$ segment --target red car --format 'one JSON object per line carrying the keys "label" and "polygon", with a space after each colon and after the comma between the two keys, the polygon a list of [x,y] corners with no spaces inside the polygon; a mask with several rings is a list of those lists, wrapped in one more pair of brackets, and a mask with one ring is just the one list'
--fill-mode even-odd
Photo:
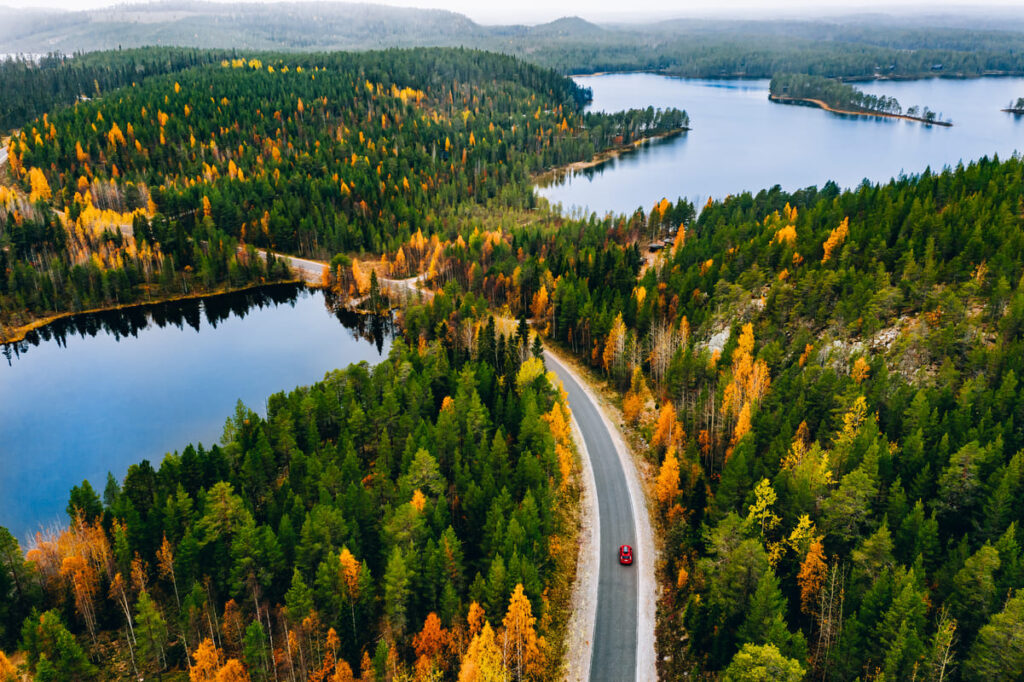
{"label": "red car", "polygon": [[619,562],[623,565],[631,565],[633,562],[633,551],[630,545],[622,545],[619,549]]}

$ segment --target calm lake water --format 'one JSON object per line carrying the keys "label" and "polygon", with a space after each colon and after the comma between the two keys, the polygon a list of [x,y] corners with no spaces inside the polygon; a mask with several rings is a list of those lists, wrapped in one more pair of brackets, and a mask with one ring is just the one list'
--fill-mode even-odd
{"label": "calm lake water", "polygon": [[63,519],[70,488],[87,478],[101,495],[108,470],[120,479],[129,465],[148,458],[156,468],[166,454],[191,442],[216,443],[238,399],[262,414],[268,395],[317,381],[329,370],[365,360],[375,362],[388,352],[390,333],[384,320],[349,314],[336,314],[326,307],[323,294],[293,285],[278,285],[257,290],[117,312],[76,316],[51,325],[21,344],[4,347],[0,365],[0,521],[20,540],[43,524]]}
{"label": "calm lake water", "polygon": [[641,206],[647,210],[662,198],[688,197],[700,208],[709,196],[719,198],[747,190],[756,191],[778,184],[789,191],[834,180],[844,187],[856,186],[865,178],[880,183],[902,173],[912,174],[998,153],[1002,157],[1024,149],[1024,118],[999,111],[1011,100],[1024,95],[1024,78],[997,78],[966,80],[939,79],[856,84],[866,92],[896,97],[905,110],[915,104],[928,107],[953,121],[954,127],[927,126],[909,121],[836,115],[819,109],[768,102],[768,80],[728,81],[677,79],[651,74],[618,74],[576,78],[577,82],[593,89],[592,110],[614,111],[634,107],[678,107],[688,111],[693,129],[687,134],[652,144],[569,178],[565,183],[539,189],[538,193],[569,211],[575,208],[605,214],[631,212]]}

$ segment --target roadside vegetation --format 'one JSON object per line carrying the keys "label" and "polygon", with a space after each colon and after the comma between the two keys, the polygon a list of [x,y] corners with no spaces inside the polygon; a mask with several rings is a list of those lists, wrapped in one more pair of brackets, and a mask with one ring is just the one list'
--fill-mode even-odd
{"label": "roadside vegetation", "polygon": [[[1024,650],[1009,643],[1022,621],[1021,484],[1021,331],[1024,314],[1020,252],[1024,242],[1024,163],[992,160],[841,192],[832,184],[788,194],[775,189],[709,203],[691,224],[692,206],[663,201],[646,214],[514,229],[487,257],[454,247],[447,251],[453,278],[491,303],[533,315],[536,324],[605,375],[623,396],[623,413],[648,446],[641,451],[657,468],[655,495],[665,548],[659,630],[661,673],[670,679],[705,670],[736,676],[760,661],[802,675],[846,680],[873,670],[895,679],[921,674],[979,680],[1013,677],[1024,659]],[[640,249],[655,234],[669,239],[663,255],[645,259]],[[496,286],[508,271],[518,288]]]}
{"label": "roadside vegetation", "polygon": [[[376,366],[356,365],[329,374],[321,383],[270,397],[265,419],[240,403],[217,445],[189,445],[154,466],[148,460],[132,466],[122,481],[109,477],[101,494],[87,481],[70,491],[69,526],[38,534],[25,556],[15,539],[0,528],[0,640],[7,649],[20,642],[36,679],[109,679],[170,673],[194,680],[351,679],[551,679],[557,676],[575,561],[576,459],[568,428],[569,412],[559,385],[530,352],[526,326],[498,332],[493,318],[465,317],[479,331],[480,345],[472,355],[444,340],[417,336],[396,340],[388,358]],[[452,309],[442,293],[421,312],[444,323]],[[12,664],[0,653],[0,679],[8,679]]]}

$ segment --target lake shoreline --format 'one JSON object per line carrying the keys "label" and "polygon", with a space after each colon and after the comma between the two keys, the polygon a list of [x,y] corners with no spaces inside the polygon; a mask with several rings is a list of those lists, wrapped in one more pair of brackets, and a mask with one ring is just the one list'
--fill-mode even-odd
{"label": "lake shoreline", "polygon": [[534,176],[533,181],[535,185],[543,187],[570,173],[574,173],[585,169],[597,167],[611,160],[654,141],[676,137],[691,130],[691,127],[684,127],[644,137],[633,142],[604,150],[595,154],[591,159],[569,163],[541,172]]}
{"label": "lake shoreline", "polygon": [[38,318],[24,325],[14,327],[0,326],[0,346],[18,343],[25,340],[28,334],[56,322],[73,316],[133,309],[181,301],[213,297],[282,284],[305,284],[302,278],[259,282],[236,287],[217,288],[213,290],[155,298],[151,300],[97,307],[78,311],[67,311]]}
{"label": "lake shoreline", "polygon": [[902,114],[893,114],[881,112],[858,111],[839,109],[833,107],[822,100],[810,98],[786,97],[769,94],[770,101],[782,104],[812,106],[835,114],[871,117],[900,119],[918,122],[928,125],[938,125],[946,127],[952,127],[953,123],[937,120],[928,120],[924,118]]}

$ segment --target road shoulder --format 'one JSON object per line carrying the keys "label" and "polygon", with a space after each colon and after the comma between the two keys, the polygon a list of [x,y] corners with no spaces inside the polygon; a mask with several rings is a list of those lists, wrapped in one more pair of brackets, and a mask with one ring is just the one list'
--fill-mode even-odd
{"label": "road shoulder", "polygon": [[576,578],[572,596],[572,614],[569,621],[566,653],[565,680],[569,682],[588,682],[590,678],[591,663],[597,610],[598,583],[600,570],[600,518],[594,474],[589,454],[581,430],[574,415],[571,421],[573,437],[580,460],[580,493],[581,509]]}

